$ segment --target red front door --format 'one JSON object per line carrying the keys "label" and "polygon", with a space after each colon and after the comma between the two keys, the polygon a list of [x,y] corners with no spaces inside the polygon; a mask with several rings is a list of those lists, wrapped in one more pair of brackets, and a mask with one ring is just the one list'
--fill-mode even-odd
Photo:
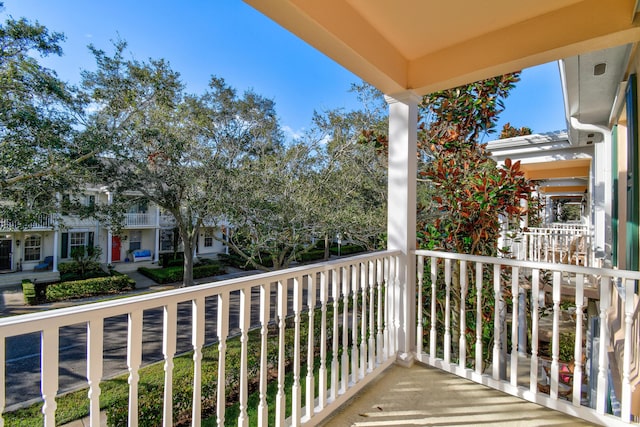
{"label": "red front door", "polygon": [[116,262],[121,260],[121,241],[119,236],[112,236],[112,262]]}

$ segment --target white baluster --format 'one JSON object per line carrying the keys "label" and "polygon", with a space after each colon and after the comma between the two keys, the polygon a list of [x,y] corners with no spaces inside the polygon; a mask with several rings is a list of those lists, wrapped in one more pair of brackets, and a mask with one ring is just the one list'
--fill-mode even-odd
{"label": "white baluster", "polygon": [[385,358],[383,351],[384,342],[383,323],[383,274],[382,270],[383,266],[383,259],[377,259],[376,264],[377,297],[377,324],[376,347],[376,362],[379,366]]}
{"label": "white baluster", "polygon": [[58,389],[59,351],[59,331],[57,327],[50,329],[46,329],[41,332],[41,390],[44,403],[42,409],[44,416],[44,427],[55,427],[55,415],[57,404],[55,399]]}
{"label": "white baluster", "polygon": [[339,362],[339,313],[340,295],[339,276],[336,269],[331,269],[332,285],[333,311],[332,354],[331,377],[331,385],[330,400],[333,401],[337,398],[340,387],[339,382],[339,371],[340,367]]}
{"label": "white baluster", "polygon": [[193,403],[192,412],[192,421],[194,426],[200,425],[201,421],[201,402],[202,366],[202,349],[204,345],[205,337],[205,301],[204,296],[196,299],[192,300],[192,341],[194,368],[193,393],[192,401]]}
{"label": "white baluster", "polygon": [[431,257],[430,261],[431,283],[431,301],[430,332],[430,350],[429,359],[431,364],[434,363],[437,355],[436,351],[437,337],[436,327],[437,319],[436,314],[437,290],[436,292],[437,274],[437,265],[438,261],[435,257]]}
{"label": "white baluster", "polygon": [[511,361],[510,365],[511,369],[510,376],[510,382],[514,387],[517,386],[518,376],[518,341],[519,319],[518,317],[519,313],[519,267],[513,267],[511,271],[512,279],[512,286],[511,290],[512,296],[512,317],[511,340]]}
{"label": "white baluster", "polygon": [[248,362],[247,358],[248,342],[248,333],[250,326],[251,300],[251,293],[252,291],[250,287],[245,287],[240,290],[239,320],[241,349],[240,360],[240,382],[239,405],[240,413],[238,417],[238,426],[247,427],[248,423],[247,407],[248,401]]}
{"label": "white baluster", "polygon": [[424,258],[422,255],[418,255],[417,276],[417,293],[418,293],[416,313],[416,351],[417,355],[421,355],[423,352],[423,322],[422,318],[423,312],[423,296],[422,294],[424,278]]}
{"label": "white baluster", "polygon": [[229,331],[229,292],[218,293],[217,304],[217,324],[218,346],[218,365],[217,388],[217,405],[216,407],[217,415],[216,419],[218,427],[223,427],[225,423],[226,393],[226,342]]}
{"label": "white baluster", "polygon": [[553,317],[552,340],[552,350],[551,377],[550,397],[553,399],[558,399],[559,357],[559,330],[560,312],[561,290],[561,271],[553,271],[553,291],[552,295],[553,299]]}
{"label": "white baluster", "polygon": [[361,291],[362,309],[360,317],[361,324],[360,327],[360,348],[359,355],[360,353],[359,368],[359,377],[364,379],[367,362],[367,288],[366,265],[364,262],[360,264],[360,284]]}
{"label": "white baluster", "polygon": [[129,374],[128,380],[129,386],[129,401],[128,426],[135,427],[138,425],[138,393],[139,371],[142,355],[142,312],[136,311],[128,314],[128,334],[127,357],[127,363]]}
{"label": "white baluster", "polygon": [[[88,395],[90,402],[90,427],[100,427],[100,398],[101,392],[100,383],[103,373],[103,318],[97,318],[87,322],[87,376],[89,388]],[[0,349],[0,353],[4,355],[4,351]],[[0,370],[4,376],[4,369],[0,369]],[[3,345],[5,340],[0,340]]]}
{"label": "white baluster", "polygon": [[352,297],[353,304],[352,313],[352,345],[351,360],[352,380],[353,384],[357,384],[359,377],[359,362],[358,341],[359,337],[358,330],[358,282],[357,278],[358,272],[357,264],[353,266],[351,266],[351,275]]}
{"label": "white baluster", "polygon": [[500,268],[500,264],[494,264],[493,274],[494,306],[494,312],[493,345],[492,368],[493,366],[492,373],[493,379],[497,380],[500,379],[500,372],[502,367],[501,362],[502,335],[501,322],[501,297],[500,286],[501,288]]}
{"label": "white baluster", "polygon": [[343,306],[342,335],[342,357],[341,366],[342,370],[341,381],[341,393],[345,393],[348,389],[349,365],[349,359],[348,352],[349,344],[348,340],[349,322],[349,305],[348,298],[350,289],[350,285],[348,275],[349,274],[348,267],[341,267],[342,283]]}
{"label": "white baluster", "polygon": [[610,277],[602,277],[600,280],[600,324],[599,350],[598,372],[597,385],[597,394],[596,411],[601,414],[605,412],[608,384],[607,378],[608,362],[607,350],[609,345],[609,337],[607,317],[607,313],[611,305],[611,287],[612,285]]}
{"label": "white baluster", "polygon": [[401,272],[400,261],[400,256],[393,256],[394,276],[393,275],[394,302],[394,330],[393,334],[394,338],[392,341],[393,345],[393,355],[399,350],[399,332],[401,329],[401,311],[402,297],[400,277]]}
{"label": "white baluster", "polygon": [[574,349],[574,360],[575,364],[573,376],[573,403],[576,407],[581,405],[581,394],[583,370],[582,355],[583,329],[583,313],[584,291],[584,274],[576,274],[576,297],[575,295],[576,310],[575,314],[576,318],[576,329]]}
{"label": "white baluster", "polygon": [[374,274],[374,261],[368,261],[369,270],[368,274],[369,296],[370,299],[369,304],[369,313],[368,344],[368,360],[367,369],[370,373],[374,369],[375,361],[376,340],[375,339],[375,297]]}
{"label": "white baluster", "polygon": [[385,257],[383,262],[384,288],[384,326],[383,333],[384,345],[383,343],[384,351],[384,355],[383,359],[386,361],[391,355],[390,328],[390,324],[392,313],[392,302],[393,300],[390,295],[390,288],[389,284],[390,278],[390,261],[388,257]]}
{"label": "white baluster", "polygon": [[292,397],[292,412],[291,419],[294,426],[300,425],[301,415],[301,397],[300,374],[301,353],[300,346],[300,314],[302,306],[302,280],[298,277],[293,278],[293,300],[294,322],[294,353],[293,374]]}
{"label": "white baluster", "polygon": [[[316,279],[315,275],[307,275],[308,318],[308,328],[307,351],[307,365],[306,388],[306,413],[307,419],[311,419],[314,413],[315,401],[314,360],[314,354],[315,350],[314,343],[315,339],[314,332],[314,316],[316,301],[316,290],[315,283]],[[325,338],[321,337],[321,349],[326,349]],[[320,394],[324,394],[322,387],[324,384],[320,384]],[[324,286],[323,282],[320,286]],[[324,327],[324,323],[321,325]]]}
{"label": "white baluster", "polygon": [[444,342],[444,360],[445,364],[450,364],[451,348],[451,285],[451,259],[445,259],[445,319]]}
{"label": "white baluster", "polygon": [[397,286],[398,282],[397,277],[397,257],[393,256],[389,256],[388,274],[387,297],[388,301],[387,305],[388,309],[389,338],[388,357],[395,357],[397,346],[397,329],[398,323],[396,323],[397,313],[399,309],[399,303],[397,293]]}
{"label": "white baluster", "polygon": [[164,307],[163,314],[163,344],[164,366],[165,375],[164,384],[163,411],[163,426],[168,427],[173,426],[173,370],[174,364],[173,360],[176,350],[177,313],[177,308],[176,304],[171,304]]}
{"label": "white baluster", "polygon": [[539,269],[532,269],[531,298],[531,343],[530,388],[530,392],[536,394],[538,390],[537,386],[538,382],[538,338],[539,300]]}
{"label": "white baluster", "polygon": [[466,302],[468,286],[467,269],[467,265],[466,261],[460,261],[460,286],[461,290],[460,305],[460,326],[459,349],[459,364],[461,368],[466,368],[466,348],[467,344],[466,339]]}
{"label": "white baluster", "polygon": [[268,342],[268,326],[270,315],[270,304],[271,286],[267,283],[263,283],[260,288],[260,315],[261,337],[260,370],[259,398],[258,413],[258,427],[268,427],[268,404],[266,400],[267,396],[267,391],[268,381],[267,374],[268,366],[267,362]]}
{"label": "white baluster", "polygon": [[327,270],[320,273],[320,296],[321,308],[320,353],[319,382],[319,392],[318,405],[320,411],[327,405],[327,394],[328,390],[326,362],[327,338],[327,309],[328,293]]}
{"label": "white baluster", "polygon": [[632,357],[632,346],[639,344],[633,341],[632,331],[633,329],[633,323],[634,305],[635,281],[627,279],[624,282],[625,295],[624,306],[624,342],[622,376],[622,399],[621,418],[623,422],[631,423],[631,402],[632,392],[630,380]]}
{"label": "white baluster", "polygon": [[[0,369],[0,427],[4,427],[4,420],[2,416],[6,402],[5,377],[5,369]],[[6,366],[6,351],[5,338],[3,335],[0,339],[0,358],[1,366]],[[92,427],[95,427],[95,424],[92,424]],[[93,406],[90,407],[93,408]]]}
{"label": "white baluster", "polygon": [[476,332],[475,359],[475,372],[478,374],[482,374],[483,360],[482,327],[482,311],[483,307],[482,303],[483,273],[483,266],[479,261],[476,264],[476,326],[475,324]]}
{"label": "white baluster", "polygon": [[278,305],[277,309],[278,315],[279,337],[278,350],[278,390],[276,396],[276,417],[275,421],[277,426],[281,427],[285,427],[286,397],[284,389],[285,373],[285,354],[284,350],[285,342],[285,321],[287,313],[287,282],[280,280],[282,281],[278,281]]}

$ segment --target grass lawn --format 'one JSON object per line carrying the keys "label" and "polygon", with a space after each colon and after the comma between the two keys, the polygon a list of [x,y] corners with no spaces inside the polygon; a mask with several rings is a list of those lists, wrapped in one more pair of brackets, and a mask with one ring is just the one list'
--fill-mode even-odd
{"label": "grass lawn", "polygon": [[[162,399],[164,387],[164,362],[159,362],[140,369],[139,394],[139,427],[162,425]],[[191,352],[174,358],[173,381],[173,399],[174,425],[190,425],[193,373],[193,356]],[[101,383],[100,407],[107,412],[110,426],[126,425],[128,410],[128,373]],[[219,356],[217,344],[203,349],[202,368],[202,406],[204,426],[215,426],[215,406],[217,394],[217,373]],[[250,331],[248,342],[248,371],[250,396],[248,405],[250,425],[257,425],[257,406],[259,401],[260,329]],[[87,416],[89,412],[88,388],[57,397],[56,425],[67,423]],[[241,345],[239,336],[227,340],[226,361],[226,401],[237,401],[240,381],[240,361]],[[43,424],[42,402],[27,408],[4,414],[5,426],[34,426]],[[291,396],[294,331],[292,319],[287,319],[285,342],[287,408],[287,416],[290,415]],[[267,357],[270,372],[274,374],[277,368],[278,346],[278,330],[274,325],[270,325],[268,334]],[[269,384],[267,400],[269,407],[269,425],[274,425],[277,379],[272,379]],[[306,362],[307,316],[301,316],[301,361]],[[236,425],[239,412],[239,403],[226,407],[225,425]],[[302,364],[300,374],[303,403],[305,393],[306,367]],[[316,321],[314,335],[316,342],[315,348],[319,350],[320,322]],[[327,368],[332,356],[327,355]],[[313,368],[317,377],[318,365]],[[332,318],[328,314],[327,323]]]}

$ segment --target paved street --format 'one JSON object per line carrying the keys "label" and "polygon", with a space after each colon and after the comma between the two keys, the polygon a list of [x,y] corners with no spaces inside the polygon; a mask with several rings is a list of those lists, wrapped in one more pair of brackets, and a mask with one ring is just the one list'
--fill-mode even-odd
{"label": "paved street", "polygon": [[[39,333],[9,338],[6,344],[6,404],[7,408],[20,403],[40,399],[40,338]],[[62,392],[86,386],[86,325],[78,325],[60,329],[60,382],[59,391]],[[104,328],[104,377],[106,378],[126,372],[127,316],[118,316],[107,319]],[[162,335],[163,317],[162,308],[144,311],[143,344],[143,363],[147,364],[162,360]],[[191,350],[191,304],[186,302],[179,305],[178,312],[178,321],[177,354]],[[2,304],[0,311],[3,316],[33,311],[33,307],[24,306],[21,290],[5,288],[2,292]],[[206,300],[206,343],[210,344],[216,342],[216,331],[217,307],[216,298]],[[168,289],[178,286],[159,286],[137,272],[128,273],[137,280],[137,289],[134,293]],[[238,316],[239,294],[231,294],[230,315],[230,334],[238,333]],[[259,289],[254,289],[252,297],[252,306],[256,307],[259,302]],[[253,326],[258,324],[258,310],[253,308],[251,316]],[[58,306],[67,306],[73,303],[66,302],[46,305],[46,309]],[[245,272],[216,277],[215,281],[230,277],[234,277]],[[88,301],[74,301],[73,304],[85,303]],[[275,286],[272,291],[275,303]]]}
{"label": "paved street", "polygon": [[[30,334],[6,339],[6,410],[40,400],[40,334]],[[59,393],[86,387],[86,325],[81,324],[60,329],[59,336],[60,355],[59,370]],[[125,314],[106,319],[104,326],[103,379],[126,373],[127,329],[127,318]],[[143,312],[143,365],[163,360],[162,347],[163,311],[161,307]],[[21,290],[15,286],[0,290],[0,317],[14,315],[87,303],[102,298],[93,298],[33,306],[27,306],[24,302]],[[187,301],[178,305],[177,354],[192,350],[191,302]],[[217,298],[207,298],[206,303],[205,346],[217,342]],[[179,283],[168,285],[158,285],[133,269],[126,273],[136,280],[136,289],[131,295],[143,292],[168,290],[178,287]],[[239,334],[239,292],[230,294],[229,321],[229,335]],[[252,293],[251,326],[259,326],[259,288],[254,288]],[[230,274],[197,280],[202,283],[255,274],[259,271],[246,272],[234,270]],[[271,319],[275,319],[277,290],[272,284],[271,295]],[[289,314],[292,309],[293,288],[290,282],[288,288]],[[306,306],[306,292],[303,292],[303,306]]]}

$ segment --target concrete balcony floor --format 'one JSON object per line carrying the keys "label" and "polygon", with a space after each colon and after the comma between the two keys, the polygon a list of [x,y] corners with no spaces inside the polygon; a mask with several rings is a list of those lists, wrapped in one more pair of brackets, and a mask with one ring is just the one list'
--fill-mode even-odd
{"label": "concrete balcony floor", "polygon": [[475,383],[437,369],[416,364],[411,369],[393,365],[353,398],[346,403],[321,425],[334,427],[351,426],[365,427],[382,426],[469,426],[473,425],[500,426],[591,426],[595,425],[582,420],[520,399]]}

